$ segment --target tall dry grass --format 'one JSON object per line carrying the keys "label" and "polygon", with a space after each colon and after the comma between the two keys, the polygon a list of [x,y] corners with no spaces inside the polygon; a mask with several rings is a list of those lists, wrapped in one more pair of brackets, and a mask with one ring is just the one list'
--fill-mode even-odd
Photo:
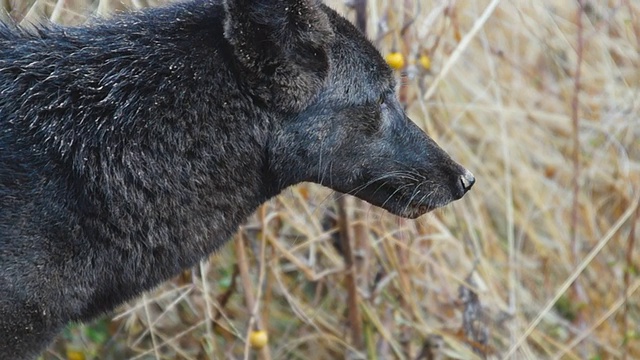
{"label": "tall dry grass", "polygon": [[[443,359],[640,359],[640,209],[640,3],[634,0],[526,1],[370,0],[367,15],[369,35],[383,52],[400,51],[407,60],[400,92],[414,121],[424,127],[453,157],[476,173],[477,185],[462,201],[415,221],[402,220],[348,197],[339,208],[328,190],[312,185],[296,186],[263,206],[227,247],[200,265],[93,324],[70,326],[43,358],[108,359],[243,359]],[[0,0],[9,13],[0,16],[32,24],[46,18],[66,24],[81,24],[89,14],[144,7],[156,1],[80,0],[39,1]],[[252,351],[246,343],[247,335],[259,326],[269,333],[268,350]],[[429,69],[414,61],[422,54],[430,60]],[[341,0],[331,4],[353,18]]]}

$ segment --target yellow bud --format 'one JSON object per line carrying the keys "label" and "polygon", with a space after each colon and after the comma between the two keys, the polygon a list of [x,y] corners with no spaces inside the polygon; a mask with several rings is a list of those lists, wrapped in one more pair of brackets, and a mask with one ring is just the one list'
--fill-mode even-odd
{"label": "yellow bud", "polygon": [[67,359],[72,360],[85,360],[85,356],[83,352],[71,349],[67,349],[66,353]]}
{"label": "yellow bud", "polygon": [[430,70],[431,66],[431,61],[429,56],[424,54],[419,57],[419,62],[422,67],[426,70]]}
{"label": "yellow bud", "polygon": [[405,60],[403,55],[399,52],[392,52],[386,56],[386,60],[389,66],[395,70],[397,70],[402,69],[405,65]]}
{"label": "yellow bud", "polygon": [[262,330],[255,330],[257,331],[252,331],[249,336],[249,342],[252,348],[257,349],[262,349],[268,342],[268,336],[266,331]]}

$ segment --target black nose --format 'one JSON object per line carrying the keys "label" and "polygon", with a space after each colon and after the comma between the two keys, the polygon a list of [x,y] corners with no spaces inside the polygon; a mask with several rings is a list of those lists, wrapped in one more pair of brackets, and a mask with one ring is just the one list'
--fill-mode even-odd
{"label": "black nose", "polygon": [[470,171],[466,170],[464,174],[460,176],[460,180],[465,193],[469,191],[472,187],[476,181],[474,176]]}

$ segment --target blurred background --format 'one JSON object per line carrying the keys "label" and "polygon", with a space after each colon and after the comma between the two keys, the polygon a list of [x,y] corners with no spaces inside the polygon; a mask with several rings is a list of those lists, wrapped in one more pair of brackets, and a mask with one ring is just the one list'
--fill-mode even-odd
{"label": "blurred background", "polygon": [[[226,247],[203,263],[92,323],[70,325],[41,359],[612,359],[640,359],[640,46],[640,3],[636,0],[525,1],[471,0],[334,0],[327,3],[360,25],[395,69],[402,84],[398,93],[412,118],[458,161],[476,174],[477,184],[464,199],[415,221],[403,220],[350,197],[336,195],[318,186],[305,184],[291,188],[259,209]],[[96,17],[162,4],[151,0],[0,0],[0,20],[28,26],[49,21],[76,26]]]}

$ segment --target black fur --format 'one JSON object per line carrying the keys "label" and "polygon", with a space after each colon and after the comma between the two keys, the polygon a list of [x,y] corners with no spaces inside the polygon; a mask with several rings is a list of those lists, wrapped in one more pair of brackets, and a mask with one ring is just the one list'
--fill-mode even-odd
{"label": "black fur", "polygon": [[357,196],[400,216],[415,217],[463,196],[473,183],[473,176],[456,163],[406,117],[393,94],[394,78],[378,52],[352,25],[325,6],[309,0],[205,0],[140,12],[82,27],[67,28],[50,25],[32,32],[0,25],[0,359],[27,359],[36,356],[68,321],[84,321],[113,308],[198,262],[223,244],[255,208],[290,185],[309,180]]}

